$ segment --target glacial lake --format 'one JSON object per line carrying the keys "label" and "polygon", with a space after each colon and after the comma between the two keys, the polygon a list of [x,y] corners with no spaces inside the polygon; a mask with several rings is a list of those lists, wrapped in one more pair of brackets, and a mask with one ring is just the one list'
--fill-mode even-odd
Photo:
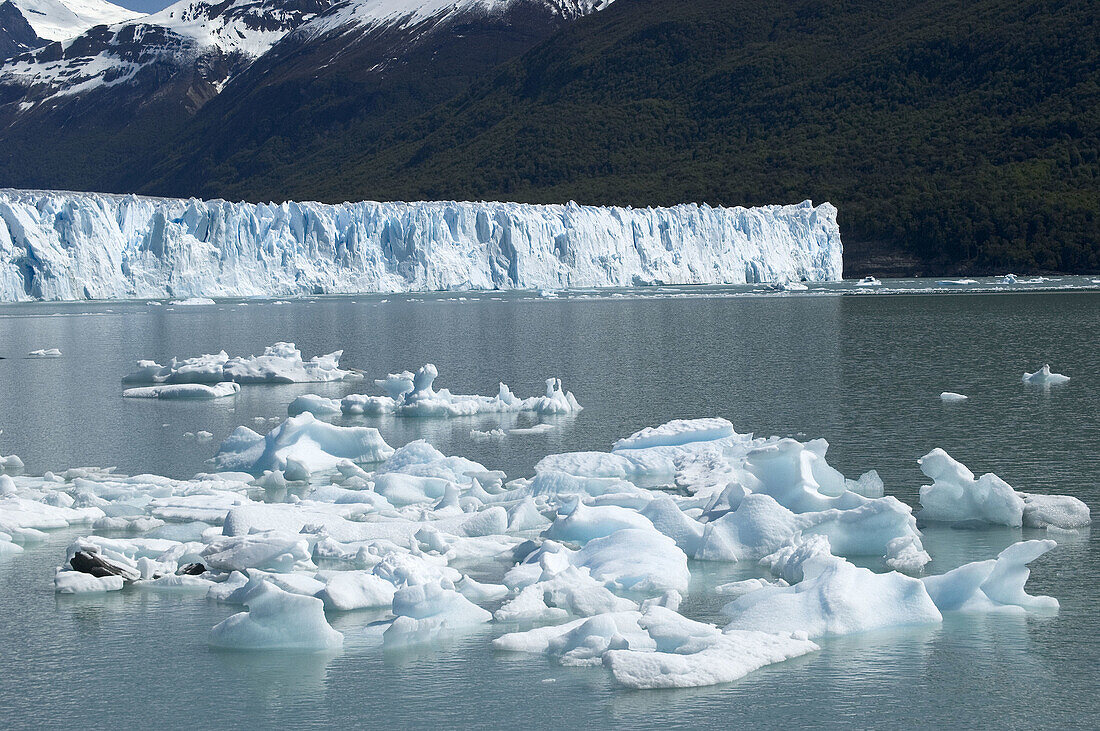
{"label": "glacial lake", "polygon": [[[540,297],[535,293],[465,293],[323,297],[284,304],[238,300],[194,307],[117,302],[4,305],[0,314],[0,454],[19,454],[29,475],[89,465],[183,477],[211,469],[206,461],[235,426],[285,418],[287,403],[303,392],[335,397],[373,389],[361,382],[247,387],[235,398],[208,403],[122,399],[120,379],[139,361],[214,352],[247,355],[278,341],[294,341],[306,356],[344,349],[342,363],[375,378],[431,362],[440,369],[436,385],[460,393],[495,393],[501,380],[520,397],[542,393],[546,377],[558,376],[586,408],[575,416],[543,418],[555,428],[489,443],[474,441],[469,431],[529,426],[534,417],[475,417],[444,420],[340,417],[336,423],[375,425],[393,447],[423,437],[442,450],[524,478],[547,453],[607,448],[620,436],[676,418],[723,416],[741,432],[829,440],[829,462],[850,478],[876,468],[890,494],[915,507],[923,477],[915,460],[939,446],[979,474],[992,471],[1021,491],[1071,494],[1100,509],[1100,293],[1088,278],[1066,278],[1072,292],[995,286],[954,287],[916,280],[885,283],[889,294],[840,285],[814,286],[809,293],[764,293],[749,287],[667,288]],[[845,727],[1096,728],[1100,709],[1100,545],[1094,531],[1052,534],[1029,529],[932,527],[923,532],[932,575],[995,554],[1020,538],[1054,537],[1059,547],[1032,563],[1029,593],[1054,595],[1062,605],[1057,615],[947,615],[943,624],[820,640],[821,651],[764,668],[733,683],[690,690],[632,691],[617,687],[604,668],[566,668],[545,657],[494,652],[488,642],[502,631],[494,625],[413,650],[387,651],[368,627],[383,615],[368,610],[329,616],[346,641],[337,655],[217,651],[207,646],[208,629],[238,610],[195,595],[132,591],[92,596],[55,596],[51,577],[71,540],[89,528],[63,530],[0,563],[0,728],[224,728],[333,727],[488,728]],[[767,574],[759,565],[692,563],[693,585],[680,610],[692,618],[721,624],[724,599],[706,591],[716,583]],[[1073,380],[1046,390],[1021,384],[1022,374],[1048,363]],[[65,354],[59,359],[28,360],[25,352],[56,347]],[[964,403],[941,403],[941,390],[968,394]],[[209,442],[185,434],[212,432]]]}

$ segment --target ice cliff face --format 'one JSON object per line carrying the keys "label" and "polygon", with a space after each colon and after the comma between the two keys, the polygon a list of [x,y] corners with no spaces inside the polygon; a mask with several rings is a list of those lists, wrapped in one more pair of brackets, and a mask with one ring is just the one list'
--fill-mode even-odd
{"label": "ice cliff face", "polygon": [[647,209],[502,203],[419,202],[319,204],[315,203],[254,204],[81,193],[0,190],[0,301],[144,298],[203,296],[280,296],[298,294],[433,290],[589,287],[840,279],[842,249],[835,208],[831,204],[725,208],[691,205]]}

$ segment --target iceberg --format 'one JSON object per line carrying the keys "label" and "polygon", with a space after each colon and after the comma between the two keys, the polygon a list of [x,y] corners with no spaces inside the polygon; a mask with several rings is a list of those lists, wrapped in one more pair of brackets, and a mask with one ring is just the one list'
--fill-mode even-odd
{"label": "iceberg", "polygon": [[324,614],[324,605],[321,599],[289,593],[268,582],[262,582],[259,588],[251,593],[246,602],[248,611],[233,615],[211,629],[209,643],[217,647],[254,650],[324,651],[339,649],[343,643],[343,635],[328,624]]}
{"label": "iceberg", "polygon": [[[333,651],[343,640],[324,614],[370,609],[388,616],[365,631],[389,644],[416,644],[467,629],[483,642],[490,626],[509,625],[493,647],[546,654],[566,665],[604,666],[617,684],[633,688],[693,687],[732,681],[757,668],[818,649],[812,639],[892,627],[939,623],[946,612],[1036,612],[1056,610],[1055,598],[1027,595],[1028,563],[1055,546],[1053,541],[1024,541],[938,576],[914,578],[930,561],[911,509],[885,492],[874,470],[850,480],[826,462],[828,443],[737,434],[729,421],[713,418],[681,420],[643,429],[613,443],[609,452],[578,452],[544,458],[534,477],[514,480],[469,459],[444,454],[422,439],[392,450],[375,430],[322,423],[304,411],[263,436],[241,426],[222,446],[215,461],[224,471],[180,479],[151,475],[124,476],[91,466],[38,477],[0,474],[0,555],[19,555],[23,543],[47,538],[45,531],[81,525],[113,533],[74,539],[52,581],[57,593],[198,592],[217,602],[248,607],[211,629],[211,645],[251,650]],[[926,507],[951,516],[998,518],[1009,505],[1016,525],[1069,528],[1089,525],[1088,506],[1069,496],[1021,493],[992,477],[980,479],[936,449],[920,462],[935,483],[920,492]],[[718,572],[701,569],[693,582],[690,560],[759,562],[772,576],[706,585]],[[383,378],[379,388],[400,398],[416,389],[416,374],[402,373]],[[727,622],[724,628],[698,620],[720,599]],[[847,556],[875,556],[888,570],[854,565]]]}
{"label": "iceberg", "polygon": [[334,468],[342,461],[365,462],[379,462],[393,455],[394,451],[382,438],[377,429],[369,427],[342,427],[318,421],[311,413],[305,413],[289,418],[265,436],[243,426],[239,427],[223,442],[214,458],[215,465],[221,470],[240,470],[259,474],[266,470],[285,470],[289,459],[293,459],[299,467],[311,472]]}
{"label": "iceberg", "polygon": [[1024,588],[1030,574],[1027,564],[1055,547],[1054,540],[1030,540],[1016,543],[1003,550],[995,559],[969,563],[941,575],[926,577],[922,580],[930,596],[941,611],[983,612],[994,611],[1049,611],[1058,609],[1059,603],[1054,597],[1028,595]]}
{"label": "iceberg", "polygon": [[62,357],[62,352],[56,348],[51,348],[49,349],[40,349],[29,352],[26,357],[30,359],[57,358]]}
{"label": "iceberg", "polygon": [[503,635],[492,642],[498,650],[549,654],[566,666],[606,666],[620,685],[631,688],[699,687],[733,681],[761,667],[815,651],[819,647],[802,635],[782,634],[753,631],[723,631],[714,626],[689,619],[666,607],[651,604],[641,611],[610,612],[556,626]]}
{"label": "iceberg", "polygon": [[127,398],[179,399],[212,399],[223,398],[236,395],[240,390],[240,384],[229,381],[209,385],[194,383],[186,383],[167,385],[129,388],[123,391],[123,396]]}
{"label": "iceberg", "polygon": [[300,383],[338,381],[360,377],[356,372],[338,368],[342,351],[316,356],[306,362],[294,343],[280,342],[266,348],[261,356],[229,357],[225,351],[182,359],[173,358],[166,366],[151,360],[138,361],[138,369],[123,378],[124,384],[219,384],[223,382],[235,382],[239,384],[272,383]]}
{"label": "iceberg", "polygon": [[951,522],[974,521],[1018,527],[1023,526],[1042,528],[1051,527],[1070,530],[1090,525],[1090,511],[1087,505],[1073,496],[1035,494],[1019,492],[991,472],[976,478],[972,472],[938,447],[918,461],[922,472],[933,480],[933,484],[921,487],[919,492],[922,509],[919,515],[922,520]]}
{"label": "iceberg", "polygon": [[1044,364],[1042,368],[1033,373],[1029,373],[1025,372],[1022,379],[1024,383],[1035,385],[1046,386],[1063,384],[1069,381],[1070,377],[1057,373],[1052,372],[1049,364]]}
{"label": "iceberg", "polygon": [[844,635],[888,627],[941,622],[942,616],[920,580],[894,572],[878,574],[831,554],[828,539],[818,535],[808,542],[787,548],[776,569],[785,580],[797,580],[792,586],[765,586],[743,595],[723,608],[723,612],[732,618],[726,629],[784,632],[805,631],[810,638]]}
{"label": "iceberg", "polygon": [[828,203],[729,208],[690,204],[666,208],[591,207],[576,204],[538,205],[496,202],[392,202],[255,204],[88,193],[0,190],[0,301],[100,299],[166,299],[306,295],[329,293],[600,287],[625,287],[649,284],[704,284],[841,279],[842,245],[834,207]]}
{"label": "iceberg", "polygon": [[[309,412],[317,416],[329,416],[341,414],[392,415],[418,417],[456,417],[495,413],[531,412],[544,415],[575,413],[583,409],[572,393],[563,391],[561,379],[547,378],[545,395],[521,399],[515,396],[506,384],[500,383],[497,396],[465,395],[453,394],[447,389],[435,390],[433,384],[438,375],[437,367],[429,362],[414,373],[389,374],[386,378],[375,380],[375,384],[386,392],[385,396],[350,394],[339,401],[314,394],[307,394],[297,397],[288,407],[288,416]],[[512,430],[513,434],[525,430]]]}
{"label": "iceberg", "polygon": [[946,391],[940,394],[940,399],[946,403],[954,403],[968,400],[967,396],[959,393]]}

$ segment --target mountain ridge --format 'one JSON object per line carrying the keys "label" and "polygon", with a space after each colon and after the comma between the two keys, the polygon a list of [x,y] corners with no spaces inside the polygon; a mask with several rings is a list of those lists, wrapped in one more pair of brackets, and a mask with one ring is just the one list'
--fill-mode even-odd
{"label": "mountain ridge", "polygon": [[[265,53],[231,69],[187,69],[140,103],[121,132],[109,131],[120,110],[92,98],[85,107],[28,113],[37,128],[60,130],[51,140],[18,121],[21,98],[0,82],[0,185],[58,187],[251,200],[466,199],[649,205],[696,201],[733,206],[827,198],[837,204],[846,238],[868,266],[915,272],[1100,271],[1100,96],[1097,19],[1088,0],[1039,1],[1024,5],[1003,0],[917,0],[900,6],[860,0],[697,0],[618,0],[609,7],[528,0],[505,4],[506,12],[484,12],[500,3],[427,3],[422,18],[394,0],[362,0],[329,6],[282,35]],[[357,13],[388,22],[345,23]]]}

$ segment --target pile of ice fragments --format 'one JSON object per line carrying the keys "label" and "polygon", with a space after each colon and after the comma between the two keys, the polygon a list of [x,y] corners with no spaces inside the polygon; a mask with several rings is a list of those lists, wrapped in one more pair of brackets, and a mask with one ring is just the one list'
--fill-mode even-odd
{"label": "pile of ice fragments", "polygon": [[351,394],[339,400],[308,394],[297,397],[288,407],[288,414],[292,417],[308,412],[321,417],[338,414],[354,414],[435,417],[455,417],[494,413],[530,412],[540,414],[562,414],[579,412],[582,408],[572,393],[563,391],[561,381],[555,378],[547,379],[545,395],[522,399],[515,396],[506,384],[500,382],[498,394],[494,396],[452,394],[448,389],[434,390],[434,382],[438,375],[437,367],[430,363],[419,368],[415,374],[407,371],[375,380],[375,384],[385,395]]}
{"label": "pile of ice fragments", "polygon": [[[218,647],[332,652],[345,638],[329,625],[325,614],[373,608],[386,619],[361,631],[377,631],[388,646],[422,643],[466,629],[493,632],[495,649],[548,654],[564,664],[602,666],[622,685],[635,688],[698,686],[731,681],[759,667],[818,650],[817,639],[886,627],[939,623],[945,612],[1050,611],[1057,600],[1025,593],[1029,562],[1056,546],[1053,540],[1027,540],[1010,546],[993,559],[967,564],[945,574],[919,577],[930,559],[910,507],[887,495],[874,471],[849,480],[826,462],[827,443],[737,434],[729,421],[715,418],[675,421],[622,438],[610,450],[549,455],[538,463],[533,477],[507,481],[504,474],[417,440],[395,450],[373,428],[333,426],[302,412],[264,436],[240,429],[220,447],[217,472],[182,481],[148,475],[127,478],[94,468],[38,477],[0,475],[0,553],[15,553],[50,529],[82,524],[99,533],[74,540],[54,579],[57,592],[156,591],[190,592],[243,609],[211,629],[208,641]],[[938,449],[920,461],[933,483],[921,489],[922,519],[1074,529],[1089,524],[1089,509],[1073,497],[1020,494],[994,475],[978,477]],[[761,563],[771,575],[704,589],[727,598],[725,627],[697,621],[678,611],[698,561]],[[429,370],[390,391],[394,404],[434,401]]]}
{"label": "pile of ice fragments", "polygon": [[225,351],[182,359],[172,358],[166,366],[151,360],[139,361],[136,370],[123,378],[123,383],[135,386],[124,391],[124,396],[140,398],[217,398],[233,395],[240,391],[240,384],[276,384],[330,382],[361,378],[357,372],[339,368],[342,351],[316,356],[306,362],[294,343],[280,342],[267,347],[261,356],[230,357]]}

